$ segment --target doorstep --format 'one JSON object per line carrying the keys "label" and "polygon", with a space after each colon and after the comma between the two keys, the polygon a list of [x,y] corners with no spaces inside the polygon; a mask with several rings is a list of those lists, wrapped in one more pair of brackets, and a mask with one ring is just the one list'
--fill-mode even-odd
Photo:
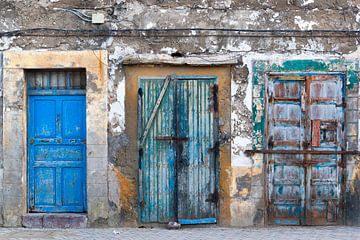
{"label": "doorstep", "polygon": [[22,223],[23,227],[28,228],[86,228],[88,220],[86,214],[66,213],[28,213],[22,217]]}

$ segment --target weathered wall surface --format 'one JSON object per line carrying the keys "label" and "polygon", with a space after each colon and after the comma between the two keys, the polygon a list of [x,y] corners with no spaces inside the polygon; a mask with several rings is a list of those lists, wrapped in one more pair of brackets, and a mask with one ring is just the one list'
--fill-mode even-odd
{"label": "weathered wall surface", "polygon": [[[109,54],[107,66],[109,75],[108,94],[108,118],[109,170],[108,180],[109,192],[109,218],[104,220],[108,225],[137,225],[137,196],[136,192],[137,166],[126,157],[129,152],[129,139],[125,132],[125,77],[123,61],[130,56],[139,62],[144,61],[157,63],[164,62],[183,62],[189,64],[215,65],[227,62],[232,62],[231,96],[232,106],[231,120],[232,132],[222,137],[232,143],[231,165],[229,186],[231,199],[228,225],[237,226],[263,225],[265,221],[264,178],[264,168],[262,156],[247,157],[243,152],[247,149],[251,149],[257,140],[253,136],[256,119],[252,119],[255,103],[261,111],[260,92],[253,91],[254,81],[253,61],[263,59],[280,65],[288,59],[320,59],[324,61],[331,59],[352,59],[355,63],[360,56],[357,51],[359,44],[357,37],[318,36],[297,37],[289,35],[287,37],[267,36],[259,33],[255,36],[203,31],[185,31],[179,30],[171,34],[156,32],[139,32],[125,37],[113,36],[88,37],[85,33],[78,36],[51,36],[45,32],[40,36],[1,36],[0,41],[0,51],[13,50],[65,50],[106,49]],[[164,0],[93,0],[81,1],[57,0],[23,1],[8,0],[0,2],[0,32],[31,28],[86,29],[100,30],[186,28],[279,29],[312,30],[330,29],[357,30],[360,26],[360,2],[353,0],[248,0],[244,1],[216,0],[193,1],[187,0],[172,1]],[[354,204],[354,208],[359,207],[359,167],[357,161],[353,161],[352,167],[348,169],[347,175],[351,177],[347,186],[348,194],[347,199]],[[61,8],[79,9],[85,13],[102,12],[106,17],[106,24],[94,25]],[[360,218],[356,215],[352,217],[353,224],[357,224]]]}

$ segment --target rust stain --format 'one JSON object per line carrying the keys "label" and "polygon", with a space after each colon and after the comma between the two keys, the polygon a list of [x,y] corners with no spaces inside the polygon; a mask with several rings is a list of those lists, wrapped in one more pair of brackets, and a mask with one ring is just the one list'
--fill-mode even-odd
{"label": "rust stain", "polygon": [[121,208],[125,209],[126,210],[130,210],[133,208],[132,205],[132,201],[135,197],[136,199],[136,189],[135,185],[133,181],[128,179],[128,178],[121,173],[119,169],[115,168],[114,167],[114,171],[117,178],[119,182],[120,186],[120,202]]}

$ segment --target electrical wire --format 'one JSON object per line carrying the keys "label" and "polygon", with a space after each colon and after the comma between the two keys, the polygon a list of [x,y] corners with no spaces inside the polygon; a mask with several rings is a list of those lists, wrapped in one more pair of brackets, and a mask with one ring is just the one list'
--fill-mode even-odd
{"label": "electrical wire", "polygon": [[360,37],[360,30],[335,30],[329,29],[309,30],[283,29],[275,30],[253,29],[239,29],[217,28],[177,28],[167,29],[153,28],[149,29],[137,28],[131,28],[114,30],[110,29],[71,29],[49,28],[30,28],[28,29],[21,29],[17,30],[0,32],[0,37],[5,36],[47,36],[52,37],[75,36],[98,37],[105,37],[109,36],[120,37],[184,37],[191,38],[215,36],[220,37],[306,37],[304,38],[313,37],[326,37],[330,38],[337,37]]}
{"label": "electrical wire", "polygon": [[59,8],[53,8],[53,10],[60,10],[64,11],[69,12],[77,16],[81,19],[87,22],[92,22],[92,20],[91,16],[87,15],[76,9]]}

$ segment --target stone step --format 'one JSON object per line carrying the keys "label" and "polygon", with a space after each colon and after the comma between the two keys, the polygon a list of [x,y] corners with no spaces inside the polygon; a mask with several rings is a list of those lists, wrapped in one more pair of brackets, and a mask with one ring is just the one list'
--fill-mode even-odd
{"label": "stone step", "polygon": [[50,213],[52,214],[44,213],[30,213],[22,216],[22,223],[23,227],[30,228],[87,228],[87,218],[86,214],[63,213],[56,214]]}

